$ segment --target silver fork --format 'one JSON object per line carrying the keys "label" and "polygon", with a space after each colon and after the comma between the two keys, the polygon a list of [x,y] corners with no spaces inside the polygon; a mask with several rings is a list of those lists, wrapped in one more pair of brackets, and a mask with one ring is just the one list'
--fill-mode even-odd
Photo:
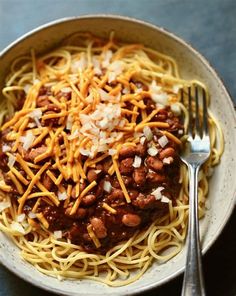
{"label": "silver fork", "polygon": [[[181,160],[187,165],[189,174],[189,218],[188,233],[187,237],[188,241],[186,263],[182,291],[182,296],[201,296],[205,295],[204,281],[202,269],[201,250],[199,235],[198,212],[198,175],[201,165],[209,158],[210,152],[210,139],[208,131],[208,119],[207,110],[206,93],[204,89],[201,89],[202,105],[202,121],[200,118],[200,109],[199,105],[200,91],[199,87],[195,86],[192,90],[189,86],[187,94],[188,96],[189,119],[188,134],[188,139],[186,146],[181,156]],[[195,102],[195,119],[193,116],[193,99]],[[184,97],[184,93],[182,90],[182,100]]]}

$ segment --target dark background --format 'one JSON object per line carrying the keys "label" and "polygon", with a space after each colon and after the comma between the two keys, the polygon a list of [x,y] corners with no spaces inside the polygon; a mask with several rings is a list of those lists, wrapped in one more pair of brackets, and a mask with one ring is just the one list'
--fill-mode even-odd
{"label": "dark background", "polygon": [[[236,85],[235,81],[236,71],[236,0],[230,0],[108,0],[0,0],[0,50],[23,34],[36,27],[49,21],[64,17],[88,14],[107,13],[124,15],[142,19],[167,29],[189,42],[207,58],[220,75],[236,103]],[[235,229],[236,223],[236,210],[217,241],[204,257],[204,266],[207,295],[222,296],[236,296],[236,233]],[[29,296],[49,296],[54,295],[34,287],[19,279],[0,265],[0,296],[16,296],[20,295]],[[164,295],[169,295],[173,296],[181,294],[182,275],[167,284],[155,290],[145,293],[145,296]]]}

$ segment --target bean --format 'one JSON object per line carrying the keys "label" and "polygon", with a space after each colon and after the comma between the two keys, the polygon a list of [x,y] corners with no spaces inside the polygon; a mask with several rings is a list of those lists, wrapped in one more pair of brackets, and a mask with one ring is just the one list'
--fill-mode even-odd
{"label": "bean", "polygon": [[109,197],[109,199],[115,200],[116,199],[122,199],[124,198],[124,194],[122,190],[120,189],[118,189],[114,188],[110,194]]}
{"label": "bean", "polygon": [[132,165],[133,163],[133,158],[127,158],[123,159],[120,163],[119,170],[120,168],[120,173],[123,174],[128,174],[132,173],[133,169],[134,169]]}
{"label": "bean", "polygon": [[112,160],[110,159],[109,159],[103,162],[103,169],[102,170],[106,173],[108,173],[108,171],[110,168],[112,164]]}
{"label": "bean", "polygon": [[82,199],[81,203],[86,206],[88,206],[94,203],[96,199],[96,196],[93,194],[89,194],[85,196],[82,198]]}
{"label": "bean", "polygon": [[46,152],[47,151],[47,147],[46,146],[42,146],[40,147],[32,149],[27,155],[27,152],[25,152],[25,158],[30,160],[32,161],[38,156]]}
{"label": "bean", "polygon": [[39,107],[43,107],[47,106],[51,103],[48,99],[48,96],[46,95],[41,95],[43,96],[39,96],[37,99],[37,106]]}
{"label": "bean", "polygon": [[134,189],[130,189],[128,192],[129,195],[131,200],[133,200],[137,198],[139,194],[139,192],[138,191]]}
{"label": "bean", "polygon": [[142,166],[138,168],[135,168],[133,174],[133,178],[136,184],[141,185],[143,185],[144,184],[146,180],[147,168],[144,166]]}
{"label": "bean", "polygon": [[105,238],[107,235],[107,230],[102,220],[99,218],[93,217],[90,221],[95,233],[98,238]]}
{"label": "bean", "polygon": [[97,198],[99,198],[103,195],[104,189],[104,182],[102,179],[97,186],[96,191],[95,193]]}
{"label": "bean", "polygon": [[87,214],[87,209],[81,207],[80,206],[77,210],[75,214],[71,215],[70,214],[72,207],[72,205],[70,205],[70,206],[66,208],[65,213],[66,216],[73,218],[81,219],[85,218],[85,217]]}
{"label": "bean", "polygon": [[138,215],[134,214],[126,214],[124,215],[123,215],[122,219],[122,223],[129,227],[134,227],[138,226],[141,222],[141,218]]}
{"label": "bean", "polygon": [[146,177],[148,181],[150,181],[152,183],[162,183],[166,181],[166,177],[164,175],[158,174],[154,172],[149,172]]}
{"label": "bean", "polygon": [[86,214],[87,216],[87,210],[84,208],[80,207],[80,209],[79,207],[76,213],[78,218],[82,219],[85,218]]}
{"label": "bean", "polygon": [[136,147],[130,146],[123,146],[119,151],[119,156],[122,158],[133,157],[136,153]]}
{"label": "bean", "polygon": [[87,178],[90,183],[92,183],[92,182],[97,180],[98,176],[98,175],[94,169],[90,169],[87,174]]}
{"label": "bean", "polygon": [[153,205],[156,201],[155,197],[152,195],[147,195],[147,196],[141,193],[140,192],[138,196],[134,201],[133,199],[132,204],[140,208],[141,209],[153,208]]}
{"label": "bean", "polygon": [[133,180],[133,178],[129,176],[122,176],[122,179],[124,183],[126,186],[130,186],[132,184]]}
{"label": "bean", "polygon": [[53,183],[50,177],[46,174],[44,174],[42,184],[43,182],[44,187],[48,190],[50,191],[53,185]]}
{"label": "bean", "polygon": [[172,147],[168,147],[164,149],[159,153],[159,157],[161,160],[168,157],[173,157],[175,153],[175,151]]}
{"label": "bean", "polygon": [[145,145],[139,144],[136,146],[136,152],[139,156],[144,157],[146,154],[147,146],[144,144]]}
{"label": "bean", "polygon": [[163,164],[161,160],[160,160],[156,157],[149,156],[148,158],[147,156],[146,162],[149,168],[150,168],[156,171],[160,171],[163,167]]}

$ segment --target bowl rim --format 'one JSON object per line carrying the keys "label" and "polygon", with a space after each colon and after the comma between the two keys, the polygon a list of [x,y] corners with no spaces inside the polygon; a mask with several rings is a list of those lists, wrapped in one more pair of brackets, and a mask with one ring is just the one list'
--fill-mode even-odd
{"label": "bowl rim", "polygon": [[[216,70],[206,58],[188,42],[184,40],[164,27],[160,27],[149,22],[132,17],[108,13],[106,14],[86,14],[79,16],[73,16],[61,18],[43,24],[27,32],[16,39],[0,51],[0,59],[4,58],[5,54],[24,40],[50,27],[53,27],[61,24],[78,20],[91,19],[99,19],[103,18],[112,20],[113,19],[135,23],[159,32],[176,41],[192,52],[207,68],[213,76],[216,81],[220,84],[227,96],[225,98],[230,106],[235,124],[236,124],[236,113],[234,110],[234,102],[222,79]],[[31,284],[37,287],[50,292],[61,295],[68,295],[70,294],[65,294],[60,290],[55,287],[53,288],[47,284],[41,285],[38,281],[31,282],[29,278],[20,273],[17,273],[17,268],[14,269],[8,262],[0,257],[0,263],[18,277]],[[236,182],[235,185],[232,203],[231,203],[221,225],[209,243],[202,248],[202,253],[205,254],[215,242],[226,225],[233,212],[235,205],[233,201],[236,201]],[[126,292],[126,295],[139,295],[150,290],[167,283],[175,278],[183,272],[185,267],[182,267],[177,270],[166,278],[159,282],[159,285],[151,284],[146,285],[138,289],[136,288],[131,292]],[[234,131],[234,137],[236,137],[236,131]],[[114,290],[114,296],[116,293]],[[87,292],[86,295],[90,295]]]}

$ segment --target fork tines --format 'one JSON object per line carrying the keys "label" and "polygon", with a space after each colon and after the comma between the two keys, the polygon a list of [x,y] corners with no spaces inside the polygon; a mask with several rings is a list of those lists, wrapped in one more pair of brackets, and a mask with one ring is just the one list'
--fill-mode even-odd
{"label": "fork tines", "polygon": [[192,86],[185,88],[181,90],[181,100],[183,104],[184,104],[188,111],[189,118],[188,119],[188,135],[193,138],[197,136],[201,138],[208,135],[208,122],[207,101],[207,97],[205,89],[197,85],[192,85]]}

